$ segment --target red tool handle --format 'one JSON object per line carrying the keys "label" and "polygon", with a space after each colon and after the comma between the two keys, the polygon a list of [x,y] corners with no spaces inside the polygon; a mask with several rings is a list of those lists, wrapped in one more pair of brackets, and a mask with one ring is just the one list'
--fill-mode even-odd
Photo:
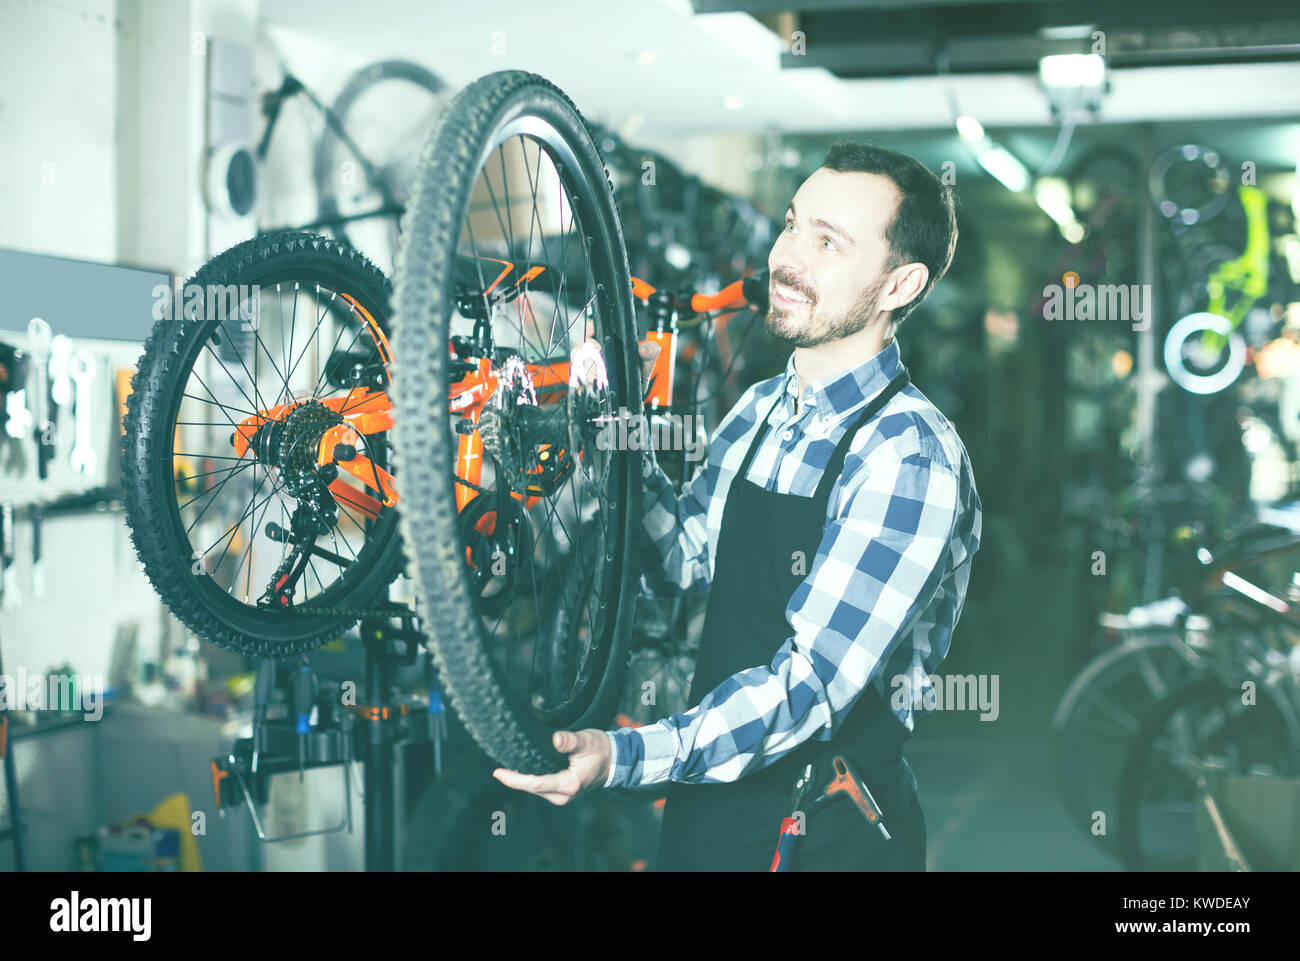
{"label": "red tool handle", "polygon": [[887,840],[889,835],[881,819],[882,813],[870,792],[847,760],[837,755],[832,762],[836,775],[824,791],[825,795],[829,798],[840,792],[846,793],[867,819],[871,823],[877,826]]}
{"label": "red tool handle", "polygon": [[777,849],[768,873],[785,872],[789,870],[790,858],[793,852],[796,840],[799,836],[799,820],[794,817],[785,817],[782,822],[779,835]]}

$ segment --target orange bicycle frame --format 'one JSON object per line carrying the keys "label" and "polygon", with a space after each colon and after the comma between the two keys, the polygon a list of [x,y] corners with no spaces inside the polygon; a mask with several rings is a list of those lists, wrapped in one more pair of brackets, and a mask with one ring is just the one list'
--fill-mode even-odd
{"label": "orange bicycle frame", "polygon": [[[366,435],[384,432],[393,427],[392,403],[386,391],[354,388],[341,395],[318,400],[345,419],[324,433],[315,456],[318,466],[334,464],[381,495],[377,498],[338,479],[329,484],[329,490],[341,503],[373,521],[384,508],[394,506],[401,500],[392,475],[355,450]],[[477,423],[486,402],[498,388],[498,376],[489,358],[478,358],[477,368],[449,387],[448,413]],[[677,333],[675,324],[667,322],[648,332],[645,341],[659,344],[659,350],[644,403],[652,410],[668,409],[672,403]],[[478,487],[482,482],[483,441],[477,429],[458,434],[454,470],[456,476]],[[239,458],[248,452],[256,434],[265,424],[282,419],[301,403],[290,401],[243,419],[230,439]],[[547,364],[524,364],[535,389],[540,396],[567,390],[571,363],[563,361]],[[700,314],[745,305],[741,281],[736,281],[714,295],[692,294],[684,305],[689,312]],[[378,324],[356,301],[344,294],[361,316],[385,366],[392,360],[388,342]],[[478,494],[472,487],[457,483],[455,493],[458,512]],[[647,302],[657,289],[640,279],[632,278],[633,296]],[[512,491],[510,495],[531,509],[541,497]],[[546,267],[534,266],[516,284],[540,274]],[[349,452],[342,460],[337,456],[340,449]],[[549,445],[542,446],[542,458]],[[513,267],[508,264],[503,276]]]}

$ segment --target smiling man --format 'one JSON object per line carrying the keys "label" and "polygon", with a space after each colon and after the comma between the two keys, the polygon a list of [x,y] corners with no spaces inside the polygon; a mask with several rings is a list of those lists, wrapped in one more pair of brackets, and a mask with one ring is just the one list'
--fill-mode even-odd
{"label": "smiling man", "polygon": [[706,462],[679,498],[647,452],[643,590],[654,597],[707,588],[710,593],[688,710],[635,730],[556,732],[555,747],[570,756],[567,770],[538,778],[498,768],[498,780],[561,804],[587,789],[669,783],[657,870],[767,870],[782,820],[793,812],[795,782],[811,763],[818,788],[830,781],[832,756],[851,760],[882,809],[888,840],[846,800],[803,810],[804,833],[793,856],[793,870],[925,870],[925,823],[903,747],[959,618],[981,532],[981,508],[968,455],[953,426],[909,380],[894,333],[948,269],[958,232],[952,196],[936,176],[914,159],[882,148],[837,143],[794,196],[771,254],[767,330],[794,348],[784,373],[752,385],[719,425]]}

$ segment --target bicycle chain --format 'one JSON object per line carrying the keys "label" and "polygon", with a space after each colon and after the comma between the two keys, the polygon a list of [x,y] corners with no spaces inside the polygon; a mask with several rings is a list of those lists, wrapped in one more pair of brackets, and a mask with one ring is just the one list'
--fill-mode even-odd
{"label": "bicycle chain", "polygon": [[495,491],[491,491],[460,477],[458,475],[454,477],[455,481],[468,487],[480,494],[495,494]]}
{"label": "bicycle chain", "polygon": [[287,609],[291,612],[307,616],[327,616],[345,618],[355,618],[360,620],[378,618],[390,619],[395,617],[408,618],[413,618],[417,616],[412,608],[400,606],[395,608],[367,610],[363,609],[327,608],[294,607]]}

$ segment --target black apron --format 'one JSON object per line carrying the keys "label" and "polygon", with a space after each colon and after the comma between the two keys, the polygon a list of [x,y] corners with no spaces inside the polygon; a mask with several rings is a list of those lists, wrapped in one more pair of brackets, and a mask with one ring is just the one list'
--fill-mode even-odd
{"label": "black apron", "polygon": [[[831,780],[830,758],[840,753],[852,761],[881,808],[883,821],[893,838],[887,841],[844,796],[805,816],[805,835],[797,840],[791,870],[924,870],[925,825],[902,750],[909,733],[874,687],[867,687],[831,742],[809,740],[771,765],[729,784],[670,784],[656,870],[767,871],[771,863],[783,818],[792,815],[794,784],[807,763],[814,763],[819,787]],[[906,370],[893,379],[850,426],[833,453],[813,497],[778,494],[748,481],[746,476],[769,419],[785,395],[781,392],[757,430],[729,491],[720,532],[716,562],[689,703],[694,704],[735,672],[769,664],[791,632],[784,610],[804,575],[795,573],[796,551],[803,551],[804,571],[811,567],[825,530],[830,493],[841,472],[852,438],[908,380]]]}

